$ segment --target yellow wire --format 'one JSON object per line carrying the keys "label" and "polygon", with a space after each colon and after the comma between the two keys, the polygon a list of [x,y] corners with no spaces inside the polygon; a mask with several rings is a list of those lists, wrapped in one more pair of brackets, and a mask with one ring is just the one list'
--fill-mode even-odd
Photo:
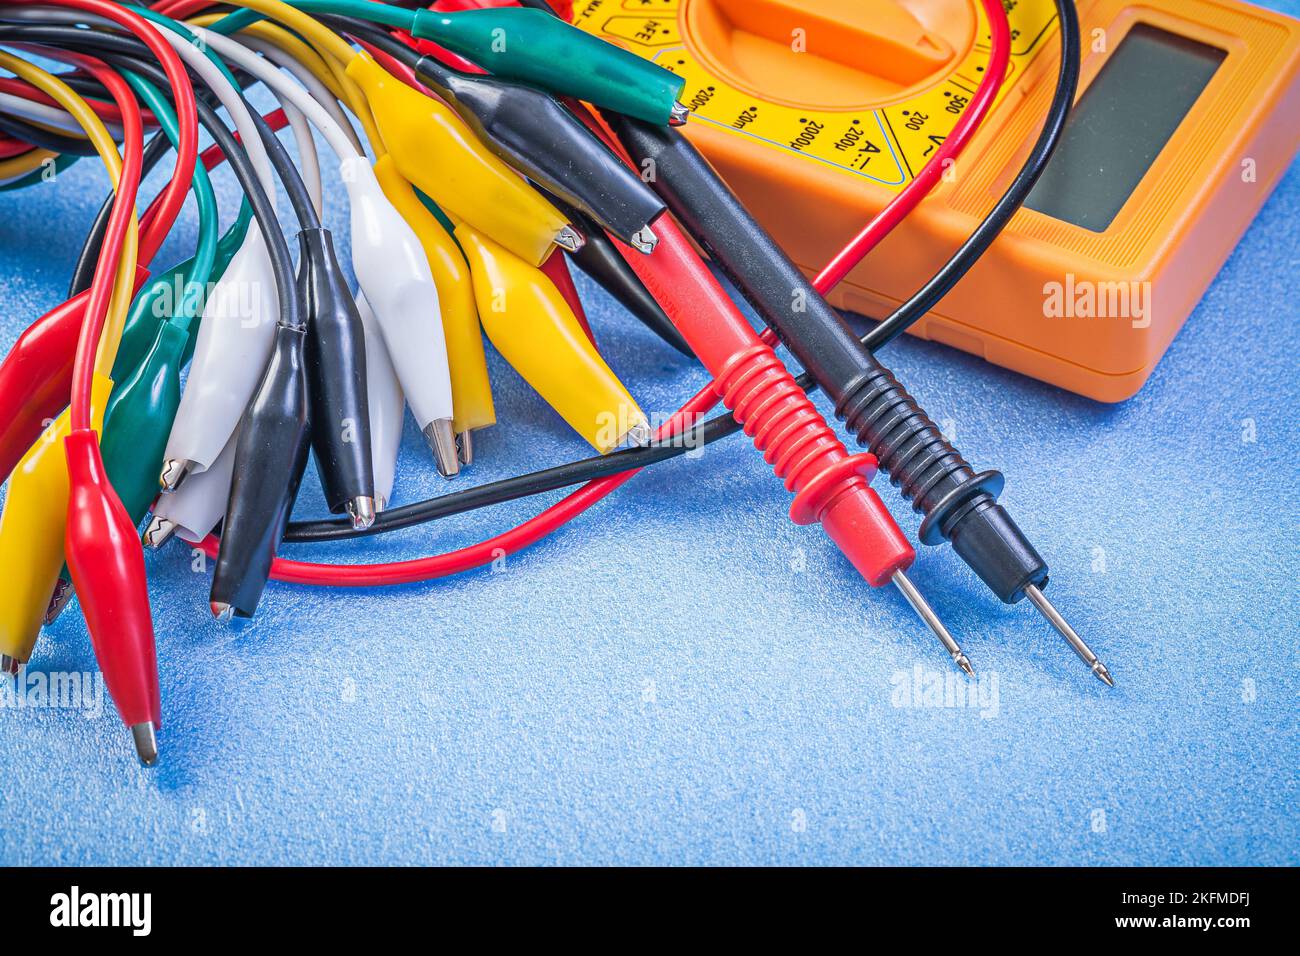
{"label": "yellow wire", "polygon": [[[57,101],[83,129],[104,163],[114,190],[118,189],[122,168],[122,160],[114,140],[98,116],[82,97],[54,75],[7,52],[0,51],[0,67],[31,84]],[[133,209],[129,220],[108,307],[105,325],[98,344],[95,363],[96,373],[106,376],[111,372],[131,301],[137,264],[138,219]]]}
{"label": "yellow wire", "polygon": [[[284,28],[265,20],[259,20],[240,31],[275,45],[303,64],[311,73],[327,87],[336,99],[345,100],[345,94],[323,56],[314,48]],[[197,16],[185,22],[205,28],[226,17],[227,13],[216,13]]]}
{"label": "yellow wire", "polygon": [[320,53],[344,95],[343,99],[361,123],[366,137],[375,149],[382,149],[382,141],[366,100],[357,86],[345,72],[345,67],[357,53],[343,38],[316,19],[280,0],[228,0],[233,5],[246,7],[281,22],[299,34]]}
{"label": "yellow wire", "polygon": [[49,150],[37,148],[23,154],[0,161],[0,180],[10,180],[27,174],[39,167],[45,162],[56,158],[59,154]]}

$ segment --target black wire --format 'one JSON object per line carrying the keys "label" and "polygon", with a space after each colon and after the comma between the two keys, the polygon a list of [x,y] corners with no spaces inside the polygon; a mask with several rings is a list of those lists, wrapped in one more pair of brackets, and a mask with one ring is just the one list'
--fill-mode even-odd
{"label": "black wire", "polygon": [[1047,167],[1063,135],[1077,91],[1080,68],[1079,25],[1074,0],[1055,0],[1059,17],[1062,52],[1056,89],[1042,132],[1023,168],[990,213],[946,264],[921,290],[863,338],[863,342],[874,351],[896,338],[929,312],[955,287],[998,237],[1025,202]]}
{"label": "black wire", "polygon": [[284,145],[256,109],[249,108],[249,113],[265,145],[272,165],[285,189],[287,196],[302,230],[320,229],[322,224],[312,199],[299,170],[294,165]]}
{"label": "black wire", "polygon": [[[324,542],[364,537],[422,524],[436,519],[560,489],[669,460],[740,431],[742,426],[730,415],[720,415],[671,440],[583,460],[457,492],[381,513],[371,528],[356,532],[345,519],[290,523],[285,542]],[[886,344],[934,308],[982,256],[1025,201],[1048,164],[1064,130],[1077,87],[1079,68],[1079,27],[1073,0],[1055,0],[1060,24],[1062,52],[1056,91],[1042,133],[1021,170],[996,205],[946,264],[922,289],[862,339],[873,351]],[[817,389],[811,377],[805,373],[795,380],[807,393]],[[372,41],[371,30],[356,26],[356,33]],[[352,33],[354,24],[343,24],[345,30]],[[541,2],[529,6],[546,7]]]}
{"label": "black wire", "polygon": [[[381,513],[370,530],[354,531],[345,521],[333,520],[290,523],[285,542],[335,541],[367,536],[416,525],[444,517],[571,486],[665,461],[738,432],[742,426],[730,415],[718,415],[665,445],[657,444],[593,458],[443,496]],[[1073,0],[1055,0],[1060,23],[1061,57],[1056,90],[1041,135],[1020,171],[992,210],[942,269],[918,292],[861,340],[874,352],[933,309],[983,255],[1023,204],[1049,163],[1067,123],[1077,87],[1080,66],[1079,25]],[[806,372],[795,380],[805,392],[816,391],[816,383]]]}
{"label": "black wire", "polygon": [[[296,287],[295,271],[288,244],[281,230],[275,206],[265,191],[245,151],[214,110],[203,98],[196,97],[197,117],[224,153],[249,200],[267,247],[276,281],[280,323],[296,328],[303,327],[304,315]],[[118,69],[127,69],[142,75],[166,95],[171,92],[170,82],[162,68],[152,61],[152,53],[142,41],[118,34],[63,26],[18,26],[0,23],[0,37],[17,37],[23,40],[82,51],[90,50],[96,56]]]}
{"label": "black wire", "polygon": [[[67,297],[72,298],[90,288],[115,200],[116,194],[110,191],[99,211],[75,263]],[[146,145],[142,159],[142,179],[151,172],[171,148],[171,143],[162,132],[154,135]],[[88,85],[81,82],[82,78],[67,74],[60,77],[77,92],[86,92]],[[89,85],[99,91],[104,89],[92,80]]]}
{"label": "black wire", "polygon": [[77,156],[90,156],[97,155],[97,150],[88,139],[46,129],[18,117],[0,114],[0,133],[24,141],[34,147]]}

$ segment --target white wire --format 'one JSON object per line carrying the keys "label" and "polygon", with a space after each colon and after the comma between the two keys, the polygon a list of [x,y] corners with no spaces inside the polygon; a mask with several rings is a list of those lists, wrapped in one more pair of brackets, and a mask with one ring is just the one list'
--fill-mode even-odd
{"label": "white wire", "polygon": [[[294,105],[272,88],[272,91],[285,114],[297,145],[301,164],[299,171],[318,217],[323,216],[323,188],[320,164],[312,129],[303,113]],[[238,40],[251,48],[256,41],[251,38],[242,37]]]}
{"label": "white wire", "polygon": [[306,87],[308,91],[335,120],[348,135],[357,152],[364,152],[364,147],[345,112],[327,85],[323,82],[304,64],[287,51],[273,43],[251,35],[237,33],[234,38],[250,48],[260,52],[277,65],[289,71]]}
{"label": "white wire", "polygon": [[[77,134],[84,134],[84,129],[68,112],[59,107],[36,102],[12,94],[0,93],[0,112]],[[104,121],[106,127],[114,139],[122,139],[123,133],[120,124]]]}
{"label": "white wire", "polygon": [[330,115],[304,88],[283,74],[272,64],[238,42],[230,38],[199,27],[190,27],[200,39],[224,59],[237,65],[289,100],[309,118],[325,137],[331,148],[341,161],[365,156],[353,144],[341,127]]}
{"label": "white wire", "polygon": [[[276,183],[271,162],[256,125],[242,97],[212,60],[189,41],[172,30],[164,27],[157,30],[185,62],[213,92],[227,111],[240,135],[241,143],[253,164],[268,196],[276,196]],[[197,28],[188,28],[198,33]]]}

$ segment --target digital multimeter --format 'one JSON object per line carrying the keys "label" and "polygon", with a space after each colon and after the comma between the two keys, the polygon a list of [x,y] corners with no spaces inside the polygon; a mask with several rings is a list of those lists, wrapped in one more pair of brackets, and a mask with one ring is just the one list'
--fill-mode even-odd
{"label": "digital multimeter", "polygon": [[[1024,208],[964,281],[912,332],[1101,401],[1122,401],[1138,391],[1300,148],[1300,22],[1232,0],[1079,0],[1084,59],[1076,108],[1055,158]],[[574,22],[687,78],[682,98],[694,113],[685,130],[795,260],[811,274],[913,178],[966,110],[988,60],[988,24],[976,0],[577,0]],[[1053,0],[1005,0],[1014,39],[1009,70],[997,104],[978,135],[935,192],[831,296],[836,306],[881,319],[923,285],[978,224],[1018,171],[1040,130],[1057,78],[1059,41]]]}

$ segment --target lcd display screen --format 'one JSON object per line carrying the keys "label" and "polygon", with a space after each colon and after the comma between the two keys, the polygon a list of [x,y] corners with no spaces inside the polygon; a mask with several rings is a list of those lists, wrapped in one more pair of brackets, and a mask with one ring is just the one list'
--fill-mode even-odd
{"label": "lcd display screen", "polygon": [[1140,22],[1133,27],[1078,102],[1054,157],[1027,201],[1029,208],[1090,230],[1102,233],[1111,225],[1223,63],[1227,51]]}

